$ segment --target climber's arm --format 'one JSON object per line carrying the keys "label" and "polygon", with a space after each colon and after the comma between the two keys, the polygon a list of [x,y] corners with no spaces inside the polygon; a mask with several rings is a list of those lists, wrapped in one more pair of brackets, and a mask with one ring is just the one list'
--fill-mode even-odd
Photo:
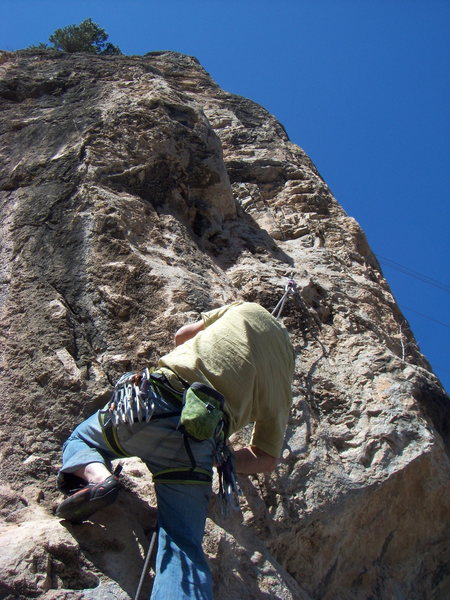
{"label": "climber's arm", "polygon": [[182,344],[188,340],[194,337],[201,331],[204,329],[204,324],[203,319],[194,323],[187,324],[181,327],[175,334],[175,345],[178,346]]}
{"label": "climber's arm", "polygon": [[234,455],[236,460],[236,472],[242,474],[253,474],[273,471],[276,467],[278,463],[278,458],[272,456],[255,446],[248,446],[234,451]]}

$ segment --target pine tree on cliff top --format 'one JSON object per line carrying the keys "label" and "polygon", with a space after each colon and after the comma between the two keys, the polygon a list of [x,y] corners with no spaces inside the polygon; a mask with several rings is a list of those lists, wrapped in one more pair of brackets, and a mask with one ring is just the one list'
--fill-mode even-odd
{"label": "pine tree on cliff top", "polygon": [[[78,25],[70,25],[63,28],[57,29],[49,36],[49,41],[53,46],[54,50],[71,53],[80,52],[85,52],[93,54],[110,55],[117,55],[122,53],[119,47],[107,42],[109,35],[98,25],[89,18],[85,20]],[[48,48],[47,44],[42,43],[36,46],[32,46],[29,48]]]}

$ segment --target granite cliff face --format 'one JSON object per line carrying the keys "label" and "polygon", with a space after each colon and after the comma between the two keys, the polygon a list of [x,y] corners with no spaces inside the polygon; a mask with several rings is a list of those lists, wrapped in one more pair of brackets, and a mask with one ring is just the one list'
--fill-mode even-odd
{"label": "granite cliff face", "polygon": [[[0,598],[90,599],[134,597],[155,512],[151,479],[138,460],[123,461],[126,487],[117,503],[81,526],[58,521],[51,512],[61,497],[54,487],[61,444],[75,424],[106,402],[118,374],[143,367],[171,348],[174,330],[204,310],[242,297],[272,309],[282,295],[287,276],[294,275],[299,290],[284,307],[284,322],[291,332],[297,355],[294,405],[281,464],[274,475],[242,478],[242,512],[224,520],[213,499],[204,544],[214,573],[216,599],[440,599],[449,595],[449,400],[415,342],[358,224],[343,211],[303,150],[291,143],[282,125],[256,103],[221,90],[194,58],[169,52],[152,53],[143,57],[106,57],[24,52],[0,54],[1,251],[0,276],[2,415],[1,423],[0,556]],[[247,441],[246,430],[234,442]]]}

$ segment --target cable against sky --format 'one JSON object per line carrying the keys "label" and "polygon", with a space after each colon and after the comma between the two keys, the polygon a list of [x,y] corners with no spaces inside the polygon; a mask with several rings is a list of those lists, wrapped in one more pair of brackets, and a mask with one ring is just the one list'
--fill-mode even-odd
{"label": "cable against sky", "polygon": [[405,274],[418,280],[433,286],[446,292],[450,293],[450,286],[444,283],[430,277],[429,276],[414,270],[386,257],[377,254],[377,256],[380,260],[380,262],[385,263],[387,266]]}

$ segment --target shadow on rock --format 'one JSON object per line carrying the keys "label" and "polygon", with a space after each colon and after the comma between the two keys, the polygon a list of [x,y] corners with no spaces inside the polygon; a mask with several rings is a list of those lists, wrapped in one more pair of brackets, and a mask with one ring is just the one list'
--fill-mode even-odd
{"label": "shadow on rock", "polygon": [[[67,521],[61,521],[61,525],[67,529],[79,545],[84,555],[96,571],[106,576],[117,583],[130,597],[134,598],[137,590],[150,540],[153,531],[156,525],[156,509],[130,492],[121,491],[118,500],[112,505],[94,514],[90,520],[80,524],[73,524]],[[147,597],[152,581],[147,575],[142,592],[142,597]],[[80,589],[79,584],[75,584],[71,589]]]}

